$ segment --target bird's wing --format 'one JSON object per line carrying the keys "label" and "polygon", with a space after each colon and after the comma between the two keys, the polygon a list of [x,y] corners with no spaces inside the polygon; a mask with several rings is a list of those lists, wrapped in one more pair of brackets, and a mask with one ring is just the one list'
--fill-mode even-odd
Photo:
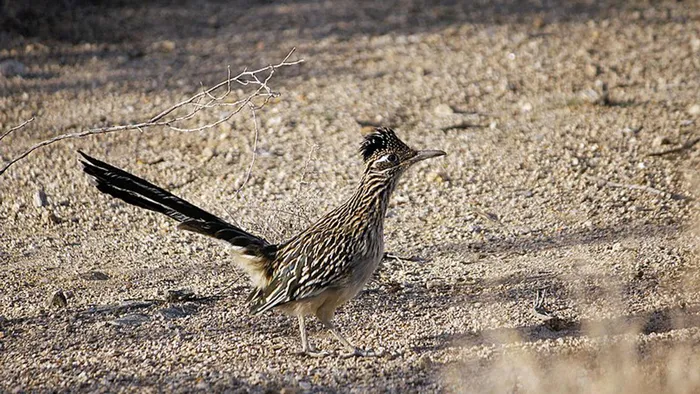
{"label": "bird's wing", "polygon": [[343,250],[352,247],[354,243],[346,241],[341,233],[325,237],[321,242],[310,242],[295,244],[293,240],[291,245],[280,245],[275,266],[277,267],[271,281],[265,289],[256,290],[252,292],[249,298],[251,313],[259,314],[285,303],[312,297],[332,286],[342,286],[341,282],[349,276],[355,256],[352,250]]}

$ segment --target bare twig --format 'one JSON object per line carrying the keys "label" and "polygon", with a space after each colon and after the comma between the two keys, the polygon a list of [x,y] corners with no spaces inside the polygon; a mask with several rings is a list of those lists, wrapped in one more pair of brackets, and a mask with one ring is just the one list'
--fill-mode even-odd
{"label": "bare twig", "polygon": [[254,130],[254,141],[252,151],[252,156],[250,164],[243,181],[237,190],[235,194],[238,195],[246,184],[247,184],[251,176],[252,172],[256,159],[257,155],[257,151],[259,132],[257,119],[256,112],[256,107],[251,103],[249,105],[251,112],[253,120]]}
{"label": "bare twig", "polygon": [[667,154],[678,153],[690,149],[700,142],[700,137],[692,139],[689,140],[679,147],[673,148],[658,152],[653,152],[648,154],[647,156],[662,156]]}
{"label": "bare twig", "polygon": [[32,117],[19,125],[10,129],[6,132],[0,136],[0,141],[5,138],[5,137],[11,133],[24,127],[35,120],[35,117]]}
{"label": "bare twig", "polygon": [[[236,82],[244,86],[251,82],[250,80],[244,80],[243,77],[253,77],[257,79],[255,75],[268,71],[274,72],[276,69],[287,66],[295,65],[303,62],[303,59],[292,61],[288,61],[291,56],[294,52],[296,48],[293,48],[282,61],[276,65],[272,65],[252,71],[245,70],[233,78],[229,78],[200,93],[189,98],[163,111],[157,115],[150,119],[149,123],[157,122],[174,111],[186,105],[201,99],[205,96],[211,95],[215,91],[226,85],[227,90],[223,97],[230,92],[231,82]],[[230,68],[229,70],[229,77],[230,75]]]}
{"label": "bare twig", "polygon": [[[187,132],[200,131],[214,127],[227,121],[247,107],[257,110],[261,108],[273,98],[278,96],[278,93],[273,91],[268,84],[277,69],[302,63],[303,59],[291,61],[289,60],[296,49],[292,49],[280,63],[251,71],[245,70],[232,78],[229,69],[225,80],[191,97],[172,106],[152,117],[147,121],[134,124],[111,126],[86,130],[75,133],[62,134],[37,143],[5,164],[0,170],[0,176],[10,167],[36,150],[62,140],[80,138],[92,135],[110,133],[129,130],[137,130],[142,131],[148,128],[163,126],[178,131]],[[214,121],[207,123],[202,126],[192,128],[181,125],[186,121],[193,119],[202,111],[220,107],[231,107],[232,111]],[[232,92],[231,86],[233,82],[243,86],[256,85],[255,90],[244,97],[231,101],[227,100]],[[214,93],[223,88],[226,90],[218,96]],[[255,100],[260,97],[264,100],[256,106]],[[183,109],[185,113],[180,115],[175,114]]]}
{"label": "bare twig", "polygon": [[297,198],[298,197],[301,191],[304,184],[306,183],[304,179],[306,175],[308,168],[309,163],[312,161],[315,150],[319,147],[316,144],[312,145],[311,150],[304,164],[296,193]]}

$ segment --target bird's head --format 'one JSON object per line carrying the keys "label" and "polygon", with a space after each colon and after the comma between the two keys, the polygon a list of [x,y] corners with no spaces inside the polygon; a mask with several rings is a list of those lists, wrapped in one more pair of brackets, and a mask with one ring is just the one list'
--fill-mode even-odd
{"label": "bird's head", "polygon": [[384,127],[378,127],[371,132],[365,135],[360,150],[366,165],[366,172],[384,175],[389,178],[402,174],[407,168],[420,161],[431,158],[446,155],[445,151],[437,150],[414,150],[398,138],[392,129]]}

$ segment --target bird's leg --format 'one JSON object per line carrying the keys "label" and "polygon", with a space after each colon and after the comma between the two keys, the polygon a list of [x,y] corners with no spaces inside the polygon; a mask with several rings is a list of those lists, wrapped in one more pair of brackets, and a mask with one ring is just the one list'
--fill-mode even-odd
{"label": "bird's leg", "polygon": [[323,351],[319,351],[308,342],[307,334],[305,326],[305,319],[303,315],[298,315],[299,322],[299,326],[301,335],[302,347],[302,354],[304,354],[313,357],[320,357],[328,355],[328,353]]}
{"label": "bird's leg", "polygon": [[324,326],[331,331],[338,340],[342,344],[347,348],[347,352],[340,354],[344,357],[363,356],[371,357],[381,355],[381,352],[367,351],[361,349],[351,344],[340,332],[330,320],[326,321],[323,321]]}

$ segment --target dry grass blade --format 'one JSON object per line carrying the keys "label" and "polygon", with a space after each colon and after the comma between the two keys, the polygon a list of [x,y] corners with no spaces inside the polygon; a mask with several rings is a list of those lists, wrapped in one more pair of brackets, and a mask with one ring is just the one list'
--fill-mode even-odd
{"label": "dry grass blade", "polygon": [[[37,143],[9,161],[0,170],[0,175],[6,172],[10,167],[36,150],[62,140],[80,138],[93,135],[110,133],[129,130],[142,130],[153,127],[162,126],[178,131],[186,132],[199,131],[211,128],[227,121],[247,107],[249,107],[254,111],[260,109],[272,98],[278,96],[278,93],[272,90],[268,83],[278,69],[303,63],[303,59],[291,61],[289,60],[296,49],[292,49],[279,63],[251,71],[245,70],[232,78],[229,68],[226,79],[199,93],[166,109],[147,121],[133,124],[111,126],[84,130],[79,132],[59,135]],[[231,107],[231,111],[215,120],[194,128],[183,126],[184,122],[194,118],[205,110],[220,107]],[[255,86],[255,90],[244,97],[232,101],[228,100],[232,92],[231,85],[234,83],[244,86],[250,85]],[[2,137],[24,126],[34,118],[6,132]],[[218,97],[214,94],[222,89],[226,89]],[[254,101],[259,98],[263,100],[258,106]],[[184,110],[183,114],[175,115],[179,110]]]}

